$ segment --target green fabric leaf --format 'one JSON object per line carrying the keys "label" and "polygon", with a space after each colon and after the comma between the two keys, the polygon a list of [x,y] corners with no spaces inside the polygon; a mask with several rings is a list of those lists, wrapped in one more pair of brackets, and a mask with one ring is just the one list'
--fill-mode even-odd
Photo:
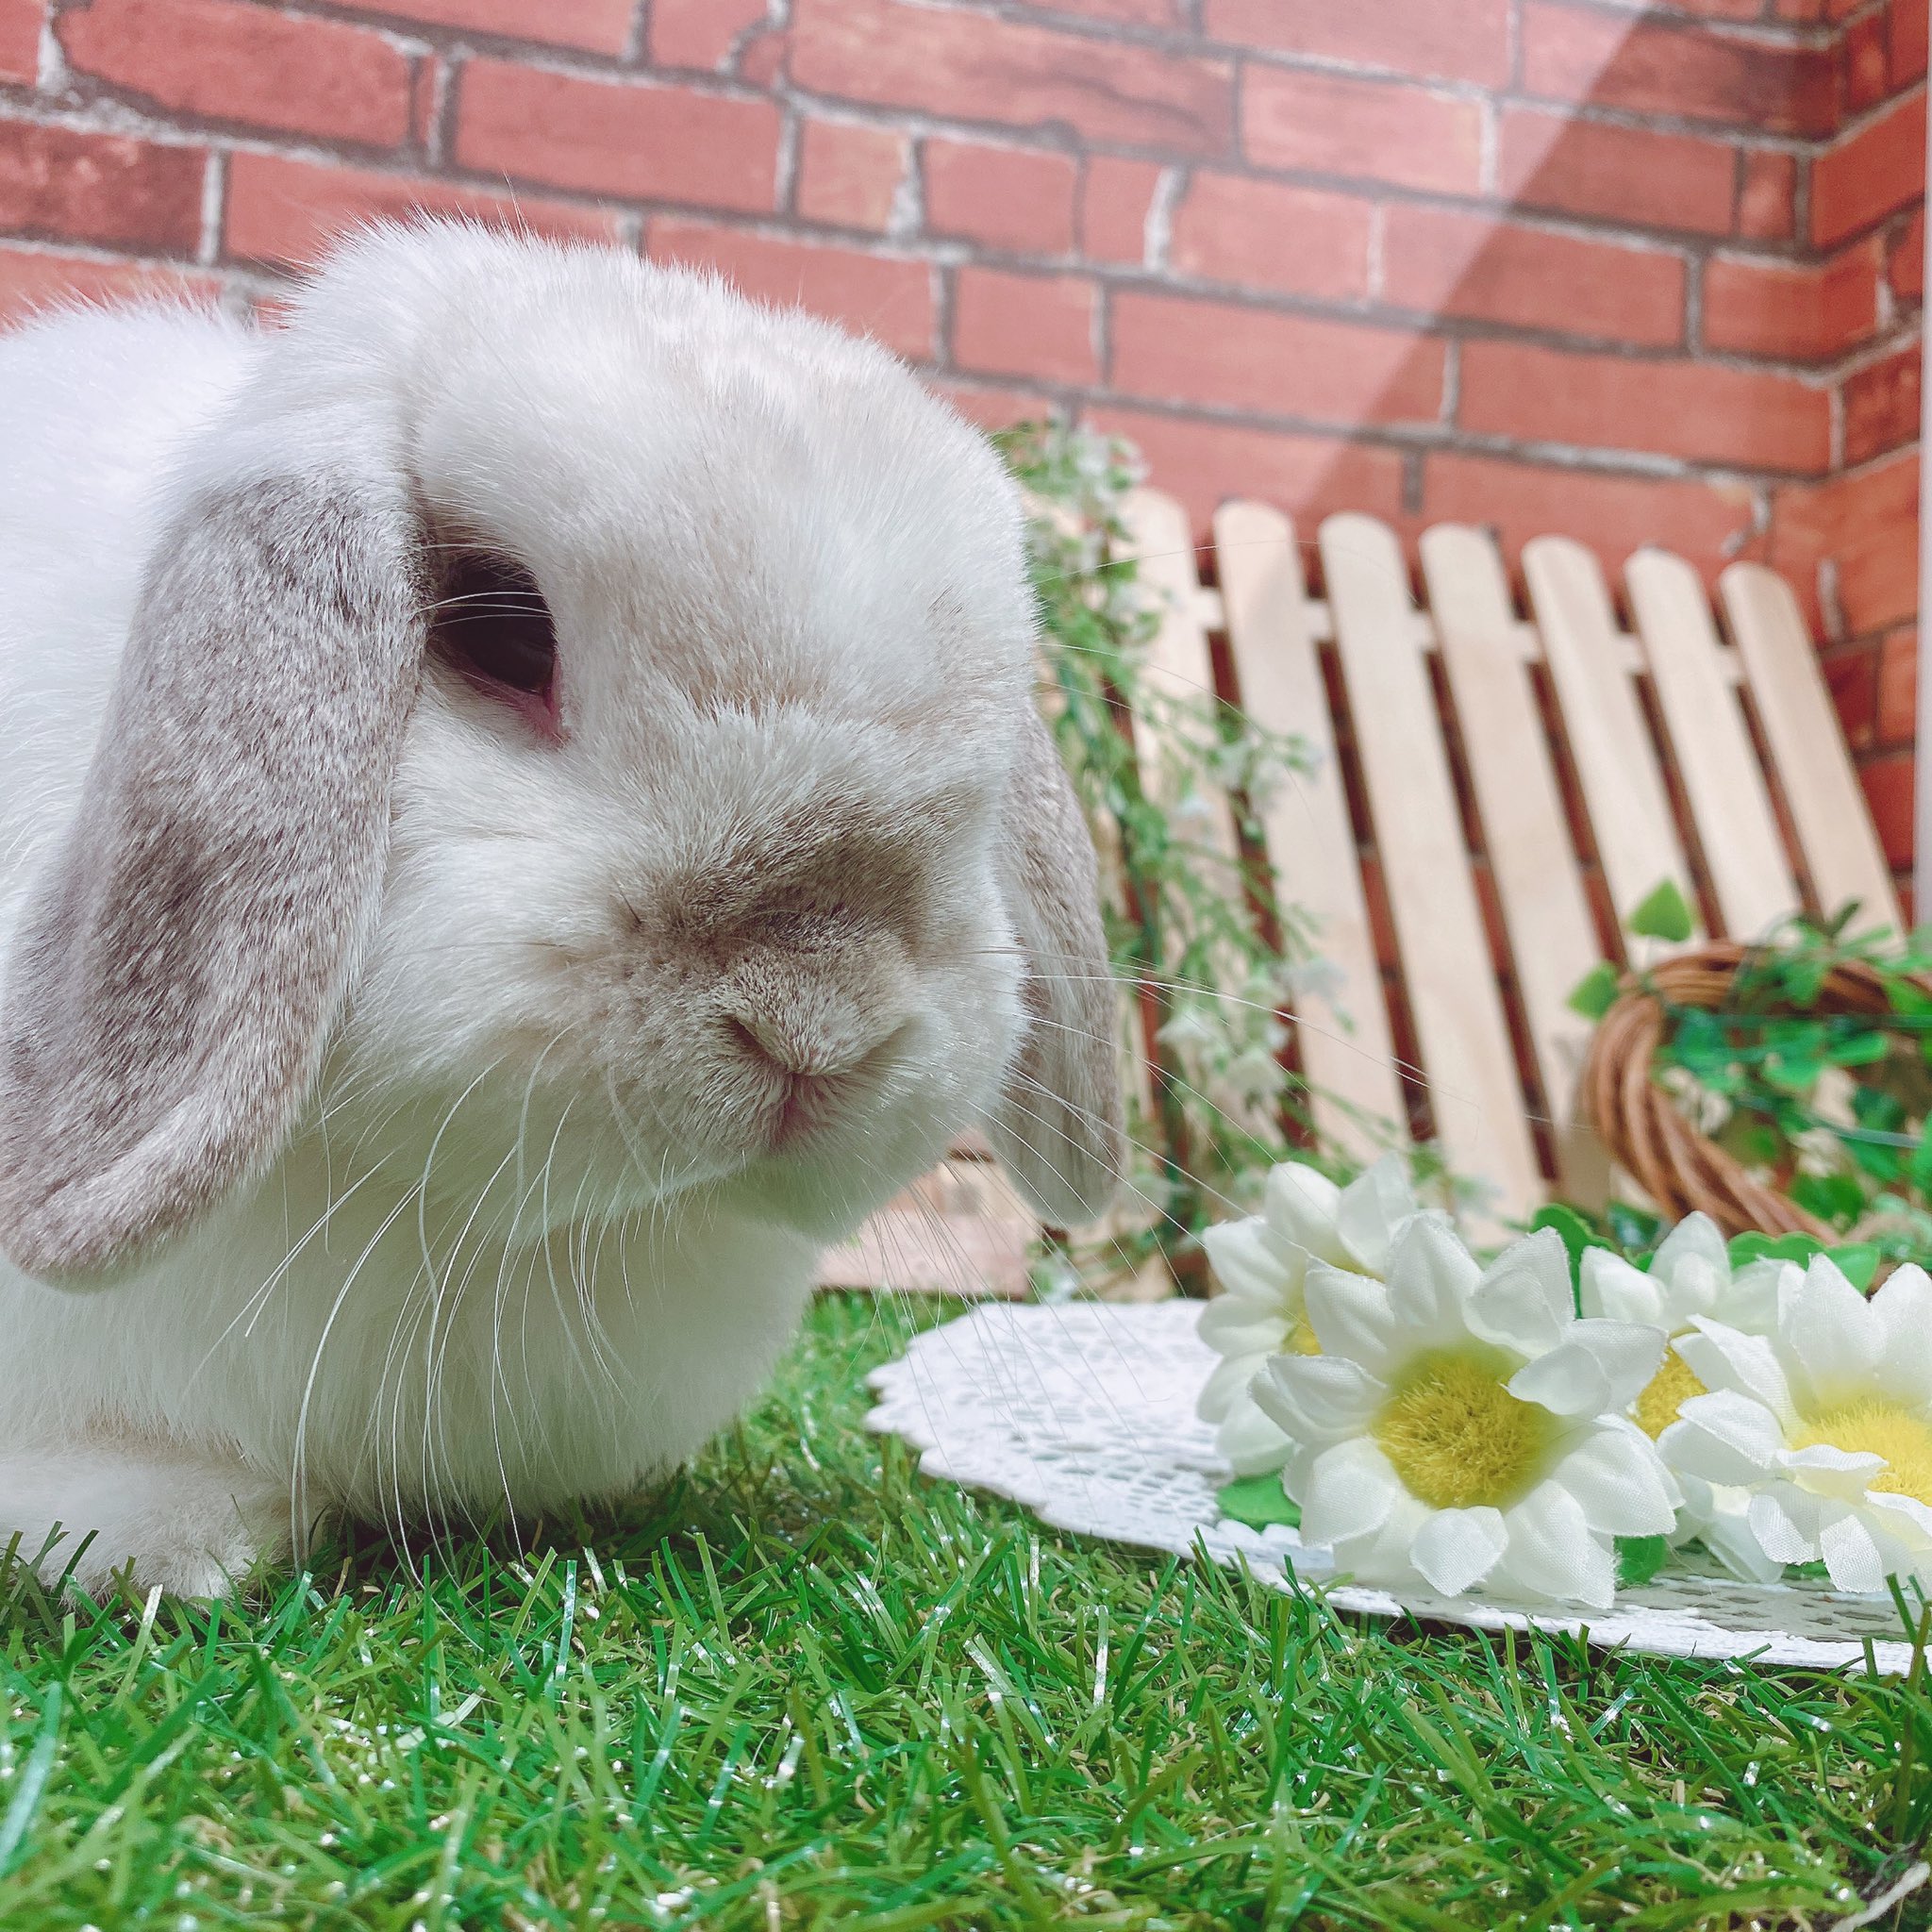
{"label": "green fabric leaf", "polygon": [[1639,1587],[1651,1581],[1667,1562],[1670,1553],[1669,1541],[1662,1534],[1640,1538],[1617,1537],[1615,1543],[1617,1565],[1617,1586],[1621,1589]]}
{"label": "green fabric leaf", "polygon": [[1865,1206],[1865,1192],[1854,1177],[1847,1174],[1804,1174],[1795,1178],[1790,1188],[1790,1197],[1798,1206],[1822,1220],[1847,1227],[1862,1215]]}
{"label": "green fabric leaf", "polygon": [[1529,1224],[1531,1233],[1551,1227],[1558,1233],[1569,1257],[1573,1296],[1580,1314],[1580,1263],[1583,1253],[1589,1247],[1609,1245],[1580,1212],[1566,1205],[1552,1202],[1539,1209]]}
{"label": "green fabric leaf", "polygon": [[1689,940],[1694,928],[1693,916],[1682,891],[1674,880],[1667,878],[1652,891],[1629,916],[1625,925],[1631,933],[1674,942]]}
{"label": "green fabric leaf", "polygon": [[1883,1253],[1876,1242],[1852,1242],[1830,1247],[1825,1252],[1856,1288],[1862,1292],[1869,1291]]}
{"label": "green fabric leaf", "polygon": [[1298,1527],[1301,1518],[1299,1507],[1284,1492],[1278,1474],[1267,1474],[1236,1480],[1219,1490],[1216,1500],[1222,1515],[1257,1529],[1275,1524]]}
{"label": "green fabric leaf", "polygon": [[1825,1249],[1825,1243],[1809,1234],[1794,1233],[1774,1237],[1757,1231],[1748,1231],[1733,1237],[1728,1244],[1729,1257],[1734,1268],[1761,1258],[1795,1262],[1802,1266]]}
{"label": "green fabric leaf", "polygon": [[1568,996],[1567,1004],[1572,1010],[1591,1021],[1600,1020],[1616,1001],[1620,978],[1616,969],[1608,961],[1601,961],[1585,975]]}

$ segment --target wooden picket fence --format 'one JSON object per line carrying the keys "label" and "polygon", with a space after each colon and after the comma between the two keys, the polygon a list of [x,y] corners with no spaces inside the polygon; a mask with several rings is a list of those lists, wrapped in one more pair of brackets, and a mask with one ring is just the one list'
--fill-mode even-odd
{"label": "wooden picket fence", "polygon": [[[1574,1107],[1589,1025],[1566,1002],[1636,907],[1665,879],[1675,881],[1714,937],[1757,938],[1793,911],[1861,902],[1865,924],[1900,924],[1893,887],[1791,587],[1766,567],[1735,562],[1719,576],[1716,609],[1693,566],[1660,548],[1638,551],[1623,571],[1627,628],[1594,554],[1561,535],[1534,538],[1522,553],[1523,608],[1492,537],[1470,526],[1438,525],[1419,539],[1421,605],[1398,537],[1359,513],[1329,516],[1307,548],[1287,516],[1257,502],[1230,502],[1213,519],[1214,588],[1203,587],[1186,513],[1164,494],[1140,491],[1129,513],[1142,579],[1162,592],[1163,623],[1151,647],[1146,680],[1235,703],[1263,728],[1300,736],[1315,752],[1316,771],[1279,790],[1260,817],[1277,899],[1311,912],[1338,987],[1330,1002],[1295,1015],[1295,1052],[1318,1135],[1336,1150],[1363,1158],[1429,1124],[1453,1172],[1488,1184],[1487,1232],[1558,1192],[1590,1200],[1607,1182],[1602,1154]],[[990,1163],[969,1149],[827,1261],[828,1281],[1018,1292],[1034,1224]],[[1214,837],[1238,881],[1233,812],[1218,809]],[[1136,719],[1137,752],[1158,757],[1155,721]],[[1376,945],[1378,901],[1391,937]]]}

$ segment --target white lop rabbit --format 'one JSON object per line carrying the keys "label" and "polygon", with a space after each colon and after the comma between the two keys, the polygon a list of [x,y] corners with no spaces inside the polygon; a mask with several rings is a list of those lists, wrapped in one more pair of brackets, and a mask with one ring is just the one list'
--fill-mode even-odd
{"label": "white lop rabbit", "polygon": [[802,1314],[818,1254],[977,1122],[1043,1213],[1074,1223],[1101,1208],[1120,1163],[1109,998],[1090,841],[1031,699],[1034,629],[1016,491],[983,441],[879,348],[637,258],[434,225],[375,231],[332,258],[273,333],[178,310],[66,315],[0,341],[0,1530],[58,1575],[91,1534],[75,1573],[201,1593],[302,1541],[320,1511],[431,1524],[622,1495],[683,1459],[753,1394]]}

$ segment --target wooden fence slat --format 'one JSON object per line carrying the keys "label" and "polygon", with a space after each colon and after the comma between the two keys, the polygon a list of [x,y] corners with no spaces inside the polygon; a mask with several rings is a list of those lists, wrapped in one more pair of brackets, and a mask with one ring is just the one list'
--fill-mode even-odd
{"label": "wooden fence slat", "polygon": [[1566,826],[1566,812],[1528,666],[1535,652],[1534,632],[1517,619],[1502,559],[1486,531],[1446,524],[1424,532],[1420,550],[1429,600],[1516,972],[1522,1002],[1549,1110],[1562,1186],[1571,1197],[1594,1202],[1606,1196],[1609,1170],[1598,1139],[1578,1118],[1575,1095],[1592,1028],[1568,1003],[1571,992],[1602,955]]}
{"label": "wooden fence slat", "polygon": [[[1208,633],[1201,615],[1205,600],[1196,567],[1192,530],[1186,511],[1175,499],[1143,488],[1131,492],[1123,509],[1141,581],[1157,592],[1160,621],[1142,665],[1142,687],[1211,710],[1218,701]],[[1195,786],[1208,826],[1195,860],[1213,889],[1241,908],[1246,881],[1233,813],[1226,792],[1209,782]],[[1158,710],[1142,707],[1134,716],[1136,758],[1145,795],[1171,810],[1183,802],[1175,788],[1175,760],[1169,758],[1170,734]],[[1234,1123],[1266,1133],[1272,1122],[1272,1107],[1246,1099],[1224,1083],[1213,1083],[1199,1097]],[[1158,970],[1176,976],[1188,933],[1169,919]]]}
{"label": "wooden fence slat", "polygon": [[1661,549],[1646,547],[1629,558],[1624,570],[1632,610],[1726,936],[1745,941],[1757,939],[1800,908],[1800,892],[1779,838],[1772,801],[1746,724],[1703,581],[1688,560]]}
{"label": "wooden fence slat", "polygon": [[1585,546],[1566,537],[1543,536],[1526,542],[1522,558],[1543,648],[1608,891],[1620,925],[1662,880],[1673,880],[1694,908],[1696,892],[1674,823],[1657,755],[1633,686],[1634,648],[1619,625],[1598,560]]}
{"label": "wooden fence slat", "polygon": [[1321,551],[1354,731],[1438,1129],[1453,1169],[1494,1184],[1502,1215],[1527,1215],[1544,1197],[1507,1023],[1465,849],[1460,818],[1398,539],[1387,526],[1365,515],[1346,514],[1326,518],[1320,530]]}
{"label": "wooden fence slat", "polygon": [[1353,1159],[1367,1160],[1405,1138],[1406,1109],[1316,641],[1316,612],[1308,600],[1298,541],[1291,521],[1269,507],[1243,502],[1225,505],[1213,519],[1217,558],[1230,643],[1244,712],[1268,731],[1298,734],[1315,757],[1314,772],[1289,775],[1263,808],[1263,834],[1280,896],[1318,918],[1320,952],[1340,974],[1340,997],[1330,1005],[1349,1026],[1326,1026],[1297,1010],[1298,1048],[1315,1126],[1324,1144]]}
{"label": "wooden fence slat", "polygon": [[1719,577],[1720,593],[1821,912],[1830,915],[1854,899],[1863,908],[1862,923],[1903,930],[1900,908],[1804,618],[1790,584],[1758,563],[1733,563]]}

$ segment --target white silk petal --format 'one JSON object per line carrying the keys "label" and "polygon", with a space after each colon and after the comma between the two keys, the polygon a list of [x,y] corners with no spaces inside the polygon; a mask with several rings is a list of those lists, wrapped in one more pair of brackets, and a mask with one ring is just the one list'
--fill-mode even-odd
{"label": "white silk petal", "polygon": [[1485,1579],[1509,1544],[1502,1512],[1493,1507],[1482,1507],[1465,1509],[1444,1509],[1434,1511],[1419,1528],[1410,1546],[1409,1561],[1430,1587],[1447,1597],[1458,1594]]}
{"label": "white silk petal", "polygon": [[1645,1324],[1663,1325],[1663,1299],[1657,1282],[1607,1248],[1591,1247],[1585,1249],[1579,1265],[1581,1304],[1585,1315]]}
{"label": "white silk petal", "polygon": [[1384,1374],[1406,1351],[1391,1311],[1389,1289],[1378,1280],[1316,1261],[1309,1266],[1305,1289],[1307,1316],[1323,1353],[1357,1360],[1372,1374]]}
{"label": "white silk petal", "polygon": [[1384,1524],[1402,1488],[1383,1451],[1368,1441],[1357,1439],[1324,1450],[1315,1460],[1300,1499],[1302,1511],[1301,1541],[1311,1545],[1328,1545],[1375,1530]]}
{"label": "white silk petal", "polygon": [[1523,1355],[1537,1356],[1557,1346],[1575,1321],[1567,1252],[1557,1231],[1545,1227],[1510,1245],[1477,1280],[1469,1300],[1468,1326],[1478,1337]]}
{"label": "white silk petal", "polygon": [[1334,1225],[1341,1248],[1356,1266],[1376,1275],[1385,1274],[1391,1262],[1396,1233],[1420,1208],[1408,1181],[1405,1158],[1391,1152],[1375,1161],[1355,1181],[1340,1191]]}
{"label": "white silk petal", "polygon": [[1357,1363],[1341,1356],[1277,1356],[1267,1362],[1250,1391],[1257,1407],[1285,1433],[1298,1441],[1331,1442],[1365,1433],[1388,1392],[1385,1386],[1371,1376]]}

